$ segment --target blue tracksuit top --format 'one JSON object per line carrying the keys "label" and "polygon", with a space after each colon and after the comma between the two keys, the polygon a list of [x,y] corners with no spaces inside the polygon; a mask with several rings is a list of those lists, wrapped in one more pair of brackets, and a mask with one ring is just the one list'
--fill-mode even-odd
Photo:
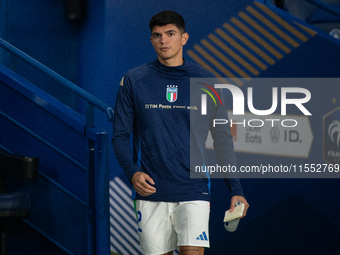
{"label": "blue tracksuit top", "polygon": [[[190,161],[194,161],[197,166],[204,166],[206,154],[205,142],[210,129],[214,141],[214,145],[219,165],[236,165],[232,136],[228,125],[221,125],[217,128],[213,128],[211,124],[213,118],[220,119],[227,119],[227,110],[221,106],[216,107],[212,101],[208,99],[208,116],[201,116],[201,98],[190,98],[190,78],[215,78],[213,74],[201,67],[185,60],[183,65],[175,67],[166,66],[155,60],[127,72],[123,79],[117,95],[113,125],[113,135],[112,144],[116,158],[130,180],[137,171],[142,171],[148,174],[155,182],[156,193],[149,196],[142,196],[136,193],[136,199],[153,201],[174,202],[197,200],[210,201],[210,180],[206,173],[199,173],[204,178],[190,178]],[[243,190],[238,178],[226,179],[226,183],[231,195],[243,195]],[[130,136],[133,131],[133,153],[131,153]]]}

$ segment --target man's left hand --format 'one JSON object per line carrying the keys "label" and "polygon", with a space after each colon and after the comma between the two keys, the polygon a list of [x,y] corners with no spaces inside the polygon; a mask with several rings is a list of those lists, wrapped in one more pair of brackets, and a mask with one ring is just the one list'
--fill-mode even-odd
{"label": "man's left hand", "polygon": [[229,211],[231,212],[235,209],[235,205],[237,201],[239,201],[244,204],[244,209],[242,217],[240,217],[240,219],[246,216],[247,211],[249,207],[249,205],[246,199],[242,196],[233,196],[231,199],[231,205]]}

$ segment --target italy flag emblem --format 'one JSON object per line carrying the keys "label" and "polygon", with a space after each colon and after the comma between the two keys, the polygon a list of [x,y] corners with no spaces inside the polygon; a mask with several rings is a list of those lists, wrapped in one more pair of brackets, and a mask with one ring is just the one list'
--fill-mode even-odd
{"label": "italy flag emblem", "polygon": [[166,92],[166,96],[167,100],[171,103],[176,101],[178,97],[178,89],[176,85],[168,85],[167,88]]}

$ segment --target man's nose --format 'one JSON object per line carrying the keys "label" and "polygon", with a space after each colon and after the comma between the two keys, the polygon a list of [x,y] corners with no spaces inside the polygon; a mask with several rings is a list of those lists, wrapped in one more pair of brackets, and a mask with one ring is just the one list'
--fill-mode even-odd
{"label": "man's nose", "polygon": [[166,43],[167,41],[167,37],[164,33],[162,36],[161,34],[161,43]]}

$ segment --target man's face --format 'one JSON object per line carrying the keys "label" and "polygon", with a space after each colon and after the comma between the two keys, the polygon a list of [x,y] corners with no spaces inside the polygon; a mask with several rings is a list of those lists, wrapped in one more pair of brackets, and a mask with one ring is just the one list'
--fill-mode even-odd
{"label": "man's face", "polygon": [[183,64],[183,47],[186,43],[188,39],[189,35],[186,33],[181,33],[179,29],[173,24],[169,24],[164,26],[155,26],[152,30],[151,42],[158,56],[159,61],[164,64],[170,66],[178,66]]}

